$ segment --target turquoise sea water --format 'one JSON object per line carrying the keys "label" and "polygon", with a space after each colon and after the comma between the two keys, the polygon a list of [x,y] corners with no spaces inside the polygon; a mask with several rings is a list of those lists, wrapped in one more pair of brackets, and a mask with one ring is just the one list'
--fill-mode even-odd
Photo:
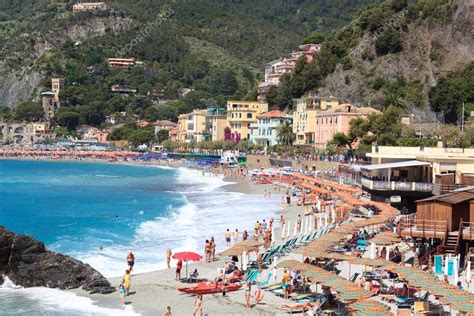
{"label": "turquoise sea water", "polygon": [[[226,228],[243,230],[251,228],[256,220],[272,217],[278,209],[278,197],[269,200],[257,195],[248,195],[226,191],[223,187],[226,183],[220,178],[204,176],[199,172],[182,168],[177,169],[102,163],[41,161],[20,161],[0,160],[0,225],[18,233],[28,234],[45,243],[49,249],[70,255],[90,264],[107,276],[120,276],[126,267],[125,258],[128,251],[133,251],[136,256],[136,273],[164,268],[165,249],[170,248],[175,251],[186,250],[202,252],[205,239],[215,235],[219,252],[224,248],[224,232]],[[39,289],[12,290],[10,285],[7,292],[4,284],[4,290],[0,289],[0,301],[9,302],[9,312],[18,300],[24,303],[26,299],[19,299],[19,295],[29,297],[32,301],[34,295],[56,298],[59,294]],[[53,298],[47,310],[61,314],[66,308],[62,305],[55,306]],[[0,303],[0,315],[6,314]],[[32,308],[29,303],[23,309]]]}

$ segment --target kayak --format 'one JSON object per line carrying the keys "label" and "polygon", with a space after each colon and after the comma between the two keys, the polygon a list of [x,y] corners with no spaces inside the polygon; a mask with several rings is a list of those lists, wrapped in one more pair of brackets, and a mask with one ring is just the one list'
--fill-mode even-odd
{"label": "kayak", "polygon": [[179,291],[184,293],[201,295],[208,294],[213,294],[225,292],[229,292],[236,291],[242,287],[242,284],[236,283],[228,284],[212,282],[199,282],[195,287],[178,288]]}

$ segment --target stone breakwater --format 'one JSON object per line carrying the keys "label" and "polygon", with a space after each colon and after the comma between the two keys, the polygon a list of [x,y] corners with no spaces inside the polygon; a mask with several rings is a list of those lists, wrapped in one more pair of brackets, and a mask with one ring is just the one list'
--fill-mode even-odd
{"label": "stone breakwater", "polygon": [[0,226],[0,284],[3,284],[3,277],[6,276],[12,280],[15,284],[25,287],[33,287],[42,286],[51,288],[66,289],[81,288],[91,293],[109,294],[115,291],[107,279],[89,265],[68,256],[46,250],[46,248],[44,244],[28,236],[16,234]]}

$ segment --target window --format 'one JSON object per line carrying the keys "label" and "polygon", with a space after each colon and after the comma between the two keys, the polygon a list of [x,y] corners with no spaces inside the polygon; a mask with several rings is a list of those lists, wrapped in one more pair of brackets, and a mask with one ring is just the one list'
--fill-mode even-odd
{"label": "window", "polygon": [[251,119],[252,117],[252,113],[247,113],[247,118]]}

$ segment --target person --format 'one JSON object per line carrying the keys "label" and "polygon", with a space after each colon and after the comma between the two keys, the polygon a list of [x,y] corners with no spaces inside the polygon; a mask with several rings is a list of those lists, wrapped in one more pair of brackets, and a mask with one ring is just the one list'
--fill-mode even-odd
{"label": "person", "polygon": [[291,198],[290,195],[286,195],[288,196],[286,198],[287,206],[290,206],[291,202]]}
{"label": "person", "polygon": [[237,243],[238,241],[239,234],[238,229],[236,229],[233,236],[234,238],[234,243]]}
{"label": "person", "polygon": [[379,259],[383,259],[384,260],[386,259],[386,255],[387,251],[386,247],[383,247],[379,254]]}
{"label": "person", "polygon": [[228,246],[230,246],[231,242],[231,233],[229,229],[228,227],[225,233],[225,238],[227,247]]}
{"label": "person", "polygon": [[267,228],[267,223],[265,219],[263,219],[262,224],[262,229],[264,232]]}
{"label": "person", "polygon": [[259,240],[259,236],[258,231],[259,230],[255,229],[252,237],[254,241],[258,242]]}
{"label": "person", "polygon": [[285,219],[283,215],[281,215],[280,218],[280,227],[283,227],[285,224]]}
{"label": "person", "polygon": [[443,276],[443,281],[447,284],[449,284],[448,276],[446,275]]}
{"label": "person", "polygon": [[246,308],[251,308],[251,302],[250,304],[251,296],[251,283],[252,282],[248,281],[246,282],[245,295]]}
{"label": "person", "polygon": [[180,274],[182,267],[183,262],[180,258],[177,264],[176,271],[176,280],[180,280],[181,278],[181,274]]}
{"label": "person", "polygon": [[121,305],[125,305],[125,297],[127,293],[127,292],[123,283],[123,281],[119,286],[120,303]]}
{"label": "person", "polygon": [[167,308],[164,314],[164,316],[171,316],[172,315],[171,311],[171,307],[169,306],[167,306]]}
{"label": "person", "polygon": [[291,277],[288,271],[289,270],[285,270],[285,271],[282,278],[282,287],[284,294],[284,298],[287,299],[288,299],[288,294],[290,286]]}
{"label": "person", "polygon": [[134,264],[134,259],[135,261],[134,254],[133,255],[132,251],[129,251],[128,255],[127,256],[127,263],[130,271],[132,271]]}
{"label": "person", "polygon": [[126,291],[126,295],[130,294],[129,293],[130,288],[131,284],[131,279],[130,270],[126,270],[123,278],[122,283]]}
{"label": "person", "polygon": [[198,315],[202,316],[203,314],[203,306],[202,295],[198,295],[195,300],[193,316],[197,316]]}
{"label": "person", "polygon": [[248,239],[248,233],[245,229],[242,235],[242,240],[245,241]]}
{"label": "person", "polygon": [[301,226],[302,224],[301,215],[298,215],[297,224],[297,232],[300,233],[301,233]]}
{"label": "person", "polygon": [[209,240],[206,240],[205,243],[205,249],[204,254],[205,252],[205,258],[206,262],[210,262],[211,253],[210,244]]}
{"label": "person", "polygon": [[463,286],[462,285],[461,281],[458,281],[457,284],[457,288],[460,290],[464,290]]}
{"label": "person", "polygon": [[170,250],[169,247],[166,251],[166,257],[167,267],[169,270],[170,266],[170,262],[172,254],[171,248]]}
{"label": "person", "polygon": [[210,245],[211,255],[210,261],[213,262],[215,260],[215,256],[216,244],[214,238],[215,237],[211,237]]}

